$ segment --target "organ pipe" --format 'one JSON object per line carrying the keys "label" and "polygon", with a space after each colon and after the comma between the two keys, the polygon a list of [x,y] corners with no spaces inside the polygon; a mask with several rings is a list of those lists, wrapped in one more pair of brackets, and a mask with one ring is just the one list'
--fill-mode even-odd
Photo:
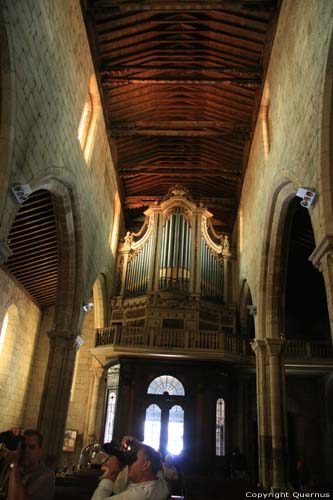
{"label": "organ pipe", "polygon": [[[128,252],[129,257],[125,259],[126,265],[126,272],[122,271],[125,281],[122,287],[127,295],[145,294],[148,288],[149,274],[153,271],[155,277],[154,284],[150,278],[150,290],[161,289],[172,289],[187,290],[191,293],[198,293],[200,285],[201,294],[206,297],[223,298],[224,279],[223,260],[231,257],[228,236],[216,233],[210,222],[212,215],[208,210],[201,206],[196,205],[177,190],[174,195],[164,201],[149,208],[145,213],[149,223],[145,234],[137,233],[127,233],[122,251],[124,253]],[[194,249],[194,242],[190,243],[193,237],[200,247]],[[139,235],[139,241],[134,240]],[[195,235],[191,234],[195,228]],[[160,219],[163,223],[159,224]]]}

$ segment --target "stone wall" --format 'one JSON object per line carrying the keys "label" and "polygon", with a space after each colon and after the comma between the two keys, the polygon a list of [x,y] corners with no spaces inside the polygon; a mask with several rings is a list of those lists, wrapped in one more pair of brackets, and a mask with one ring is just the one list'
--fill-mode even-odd
{"label": "stone wall", "polygon": [[[64,192],[68,193],[58,226],[65,229],[68,212],[72,209],[76,247],[59,249],[63,252],[78,252],[70,261],[74,263],[79,285],[75,285],[76,303],[81,304],[90,296],[93,284],[100,273],[104,275],[108,292],[112,291],[115,257],[111,251],[109,237],[114,226],[115,199],[118,188],[103,115],[79,0],[16,0],[1,0],[0,5],[0,20],[3,43],[1,47],[1,102],[11,104],[1,109],[7,116],[1,115],[0,161],[2,165],[0,193],[1,197],[0,212],[1,227],[0,240],[7,238],[18,207],[11,195],[9,187],[13,182],[28,183],[34,191],[43,187],[56,194],[58,207]],[[56,316],[58,308],[41,311],[26,296],[9,276],[1,270],[0,304],[6,304],[11,296],[17,307],[20,323],[9,352],[5,345],[2,356],[6,356],[7,362],[0,367],[5,399],[9,403],[0,407],[0,427],[20,423],[30,426],[37,424],[49,349],[48,332],[63,320]],[[91,362],[88,345],[92,340],[92,325],[90,325],[86,343],[79,355],[79,367],[74,399],[68,424],[82,432],[84,427],[86,406],[89,390],[89,370]],[[80,144],[78,130],[85,102],[90,91],[92,96],[93,108],[93,122],[92,147],[88,154]],[[67,300],[68,290],[59,290],[58,301]],[[0,307],[0,323],[8,306]],[[65,271],[59,268],[59,277]],[[119,227],[123,227],[121,214]],[[38,327],[41,316],[42,320],[39,332]],[[81,332],[71,332],[74,337]],[[56,218],[60,212],[56,209]],[[37,346],[33,348],[37,337]]]}
{"label": "stone wall", "polygon": [[0,418],[0,430],[4,430],[16,425],[23,425],[24,404],[28,386],[29,376],[31,372],[31,361],[35,347],[41,314],[39,309],[26,293],[11,280],[9,276],[0,269],[1,290],[0,295],[0,315],[1,327],[8,311],[8,325],[6,331],[1,333],[4,337],[0,357],[0,399],[1,403]]}
{"label": "stone wall", "polygon": [[[283,221],[284,214],[282,205],[295,196],[298,187],[303,186],[314,188],[320,197],[323,188],[319,174],[320,168],[321,117],[322,97],[329,49],[332,33],[332,3],[324,0],[285,0],[282,5],[266,80],[266,100],[268,94],[269,151],[265,153],[263,136],[262,119],[258,119],[251,150],[248,167],[243,186],[238,219],[239,291],[244,280],[248,280],[254,304],[260,306],[265,291],[263,285],[268,282],[273,271],[273,264],[269,259],[269,247],[273,241],[271,237],[280,219]],[[320,203],[316,203],[309,211],[317,244],[327,231],[323,225],[324,218],[320,208]],[[257,335],[266,335],[261,329],[260,322],[256,320]],[[279,246],[279,237],[272,245]],[[258,317],[266,312],[258,310]],[[263,283],[264,272],[268,273]]]}
{"label": "stone wall", "polygon": [[[62,0],[58,1],[44,0],[30,2],[19,0],[15,2],[3,1],[8,35],[12,48],[11,69],[15,75],[15,83],[13,91],[15,103],[15,112],[12,125],[15,132],[14,155],[12,160],[10,182],[29,183],[34,190],[46,184],[47,179],[54,178],[65,184],[73,193],[74,202],[79,208],[79,216],[82,222],[83,267],[86,272],[84,289],[89,293],[97,276],[102,269],[111,269],[113,258],[108,240],[108,236],[113,225],[114,201],[117,185],[102,112],[96,87],[91,82],[94,71],[79,2],[75,0]],[[89,91],[97,92],[93,100],[96,111],[94,146],[87,162],[78,138],[78,129],[84,105]],[[11,195],[7,192],[2,227],[9,231],[17,209]]]}

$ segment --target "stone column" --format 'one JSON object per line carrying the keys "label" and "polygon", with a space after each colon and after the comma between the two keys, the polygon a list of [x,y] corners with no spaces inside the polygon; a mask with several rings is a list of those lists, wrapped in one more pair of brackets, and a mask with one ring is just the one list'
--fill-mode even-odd
{"label": "stone column", "polygon": [[88,411],[88,417],[87,440],[88,443],[93,443],[98,441],[98,436],[96,436],[96,419],[98,404],[98,398],[101,380],[104,372],[104,368],[100,365],[94,364],[90,370],[92,375],[91,386],[91,394],[90,403]]}
{"label": "stone column", "polygon": [[267,409],[269,405],[269,397],[266,376],[266,346],[264,341],[257,339],[250,344],[256,356],[256,382],[257,404],[258,436],[259,483],[265,491],[270,488],[269,468],[271,457],[271,439]]}
{"label": "stone column", "polygon": [[286,489],[287,485],[286,460],[287,462],[287,440],[285,424],[286,418],[285,419],[284,375],[283,348],[285,343],[285,339],[266,339],[265,343],[267,347],[269,366],[270,390],[271,421],[273,472],[273,490],[277,491]]}
{"label": "stone column", "polygon": [[76,337],[69,330],[53,330],[48,333],[50,340],[50,348],[45,379],[38,422],[38,428],[44,437],[44,446],[46,461],[51,466],[57,466],[62,448],[71,388],[77,346],[75,341]]}

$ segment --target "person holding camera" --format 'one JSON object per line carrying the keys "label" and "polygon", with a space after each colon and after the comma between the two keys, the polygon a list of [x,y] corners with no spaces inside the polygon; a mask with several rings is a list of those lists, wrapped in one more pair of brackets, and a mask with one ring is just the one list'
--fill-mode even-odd
{"label": "person holding camera", "polygon": [[2,483],[2,498],[9,500],[52,500],[55,490],[55,476],[52,470],[47,469],[42,460],[43,454],[42,444],[43,438],[39,431],[32,429],[23,431],[21,428],[13,428],[12,430],[0,434],[0,439],[3,444],[3,455],[4,465],[1,473]]}
{"label": "person holding camera", "polygon": [[[158,453],[152,448],[138,441],[131,436],[125,436],[122,441],[122,446],[119,454],[116,458],[108,459],[102,467],[106,472],[95,491],[91,500],[166,500],[169,494],[166,483],[161,474],[162,467],[160,457]],[[115,485],[118,477],[124,469],[123,463],[127,465],[127,484],[123,485],[124,491],[118,493]],[[108,453],[105,445],[104,450]],[[112,454],[112,449],[108,451]]]}

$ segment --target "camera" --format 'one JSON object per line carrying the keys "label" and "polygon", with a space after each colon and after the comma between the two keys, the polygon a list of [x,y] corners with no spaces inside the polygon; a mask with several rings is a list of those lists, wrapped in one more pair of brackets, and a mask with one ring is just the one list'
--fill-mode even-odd
{"label": "camera", "polygon": [[117,457],[120,461],[126,465],[130,465],[136,461],[137,457],[137,453],[140,447],[138,441],[132,440],[127,442],[125,446],[119,446],[112,441],[109,443],[104,443],[102,446],[102,450],[108,455],[112,455]]}
{"label": "camera", "polygon": [[23,436],[19,435],[20,436],[16,436],[13,432],[9,431],[5,431],[5,432],[0,433],[0,445],[4,446],[8,449],[12,451],[16,450],[19,444],[24,442],[23,441]]}

